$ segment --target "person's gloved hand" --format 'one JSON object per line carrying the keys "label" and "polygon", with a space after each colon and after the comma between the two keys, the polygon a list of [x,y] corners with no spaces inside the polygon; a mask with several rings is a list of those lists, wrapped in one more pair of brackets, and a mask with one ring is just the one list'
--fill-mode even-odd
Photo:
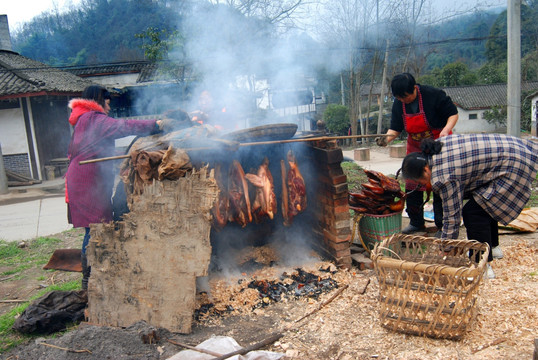
{"label": "person's gloved hand", "polygon": [[384,147],[388,145],[387,138],[386,136],[382,136],[380,137],[376,137],[375,140],[377,145],[381,147]]}
{"label": "person's gloved hand", "polygon": [[175,130],[175,120],[168,118],[163,118],[165,119],[158,120],[157,123],[159,130],[165,133],[167,133]]}

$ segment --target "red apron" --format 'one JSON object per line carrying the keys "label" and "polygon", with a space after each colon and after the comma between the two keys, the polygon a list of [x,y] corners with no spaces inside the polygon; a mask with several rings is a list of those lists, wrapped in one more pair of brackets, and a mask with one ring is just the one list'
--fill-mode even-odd
{"label": "red apron", "polygon": [[[438,139],[442,129],[436,129],[432,128],[427,120],[423,107],[422,97],[418,85],[417,88],[417,94],[419,105],[419,112],[415,114],[406,114],[406,107],[404,103],[402,103],[403,111],[403,118],[405,129],[408,134],[407,141],[407,154],[414,152],[420,152],[420,143],[423,139],[430,138]],[[413,181],[406,181],[406,190],[412,190],[416,188],[418,184]],[[417,189],[423,191],[425,191],[424,187]]]}

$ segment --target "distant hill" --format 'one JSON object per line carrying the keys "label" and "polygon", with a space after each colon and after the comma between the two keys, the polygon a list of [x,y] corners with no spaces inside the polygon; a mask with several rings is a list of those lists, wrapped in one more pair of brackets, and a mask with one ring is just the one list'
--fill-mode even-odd
{"label": "distant hill", "polygon": [[[433,49],[428,57],[424,71],[429,72],[436,67],[441,68],[447,64],[459,61],[465,63],[472,69],[480,66],[487,62],[486,51],[486,39],[490,34],[491,28],[499,16],[500,9],[473,13],[472,14],[460,16],[430,28],[421,34],[426,43],[433,43],[429,47]],[[484,39],[482,40],[453,40],[455,39]]]}
{"label": "distant hill", "polygon": [[133,0],[101,0],[90,2],[85,2],[78,8],[62,14],[52,13],[45,13],[24,24],[22,28],[13,35],[13,47],[15,51],[27,57],[52,65],[78,65],[124,61],[139,60],[143,59],[142,39],[136,38],[134,34],[143,33],[147,28],[166,29],[170,31],[177,28],[181,20],[180,14],[167,6],[165,1]]}

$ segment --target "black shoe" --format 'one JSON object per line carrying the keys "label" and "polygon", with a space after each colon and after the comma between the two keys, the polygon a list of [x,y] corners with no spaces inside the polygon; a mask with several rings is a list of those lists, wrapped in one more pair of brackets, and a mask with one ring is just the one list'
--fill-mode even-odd
{"label": "black shoe", "polygon": [[401,233],[406,234],[410,234],[418,232],[422,232],[425,231],[425,226],[420,227],[416,227],[416,226],[410,224],[401,231]]}

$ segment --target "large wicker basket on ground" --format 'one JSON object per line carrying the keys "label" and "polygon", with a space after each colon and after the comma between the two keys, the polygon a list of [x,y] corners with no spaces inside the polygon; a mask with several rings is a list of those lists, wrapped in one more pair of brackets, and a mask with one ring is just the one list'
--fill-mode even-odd
{"label": "large wicker basket on ground", "polygon": [[460,339],[475,316],[475,305],[478,295],[479,285],[486,268],[489,245],[470,240],[444,240],[411,235],[395,234],[375,246],[371,255],[379,283],[380,296],[379,300],[381,325],[389,329],[410,334],[439,338]]}

